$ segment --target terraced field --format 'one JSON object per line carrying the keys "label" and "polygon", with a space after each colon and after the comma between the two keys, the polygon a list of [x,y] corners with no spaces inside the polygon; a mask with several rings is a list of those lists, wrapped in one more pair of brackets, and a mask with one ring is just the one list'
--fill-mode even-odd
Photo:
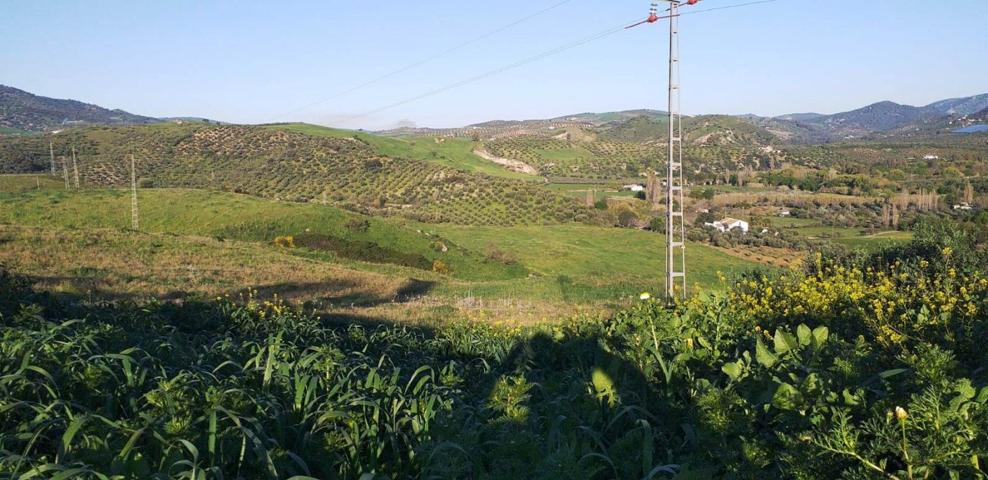
{"label": "terraced field", "polygon": [[560,139],[535,136],[520,136],[491,140],[484,143],[485,149],[495,156],[521,161],[536,169],[542,176],[594,179],[607,179],[636,176],[648,168],[658,168],[661,149],[645,145],[597,140],[590,142],[573,142]]}
{"label": "terraced field", "polygon": [[295,132],[314,136],[336,138],[356,138],[373,148],[377,154],[388,157],[418,160],[470,173],[476,173],[509,179],[538,181],[542,178],[507,170],[472,153],[479,143],[465,138],[426,137],[405,137],[401,138],[389,137],[350,130],[343,130],[309,124],[293,123],[266,125],[270,129]]}
{"label": "terraced field", "polygon": [[[601,180],[634,177],[650,169],[659,169],[664,164],[667,152],[668,123],[662,119],[640,117],[613,124],[605,125],[594,131],[565,132],[555,136],[533,135],[498,138],[483,142],[484,148],[496,156],[522,161],[536,169],[542,176]],[[746,166],[756,169],[782,163],[786,159],[783,152],[763,147],[777,140],[773,135],[748,123],[724,116],[703,116],[684,119],[684,157],[689,165],[692,180],[698,182],[722,178]]]}
{"label": "terraced field", "polygon": [[[539,187],[536,183],[461,171],[439,164],[439,154],[435,162],[383,155],[362,137],[314,136],[277,128],[189,125],[162,125],[156,126],[74,129],[56,136],[56,156],[67,156],[70,145],[77,147],[80,176],[86,186],[120,186],[128,184],[129,170],[128,154],[134,153],[138,160],[138,175],[144,185],[215,189],[287,201],[329,203],[357,212],[401,216],[422,221],[485,225],[547,224],[590,220],[594,213],[570,199]],[[9,173],[43,172],[48,169],[47,140],[37,136],[4,141],[0,147],[0,169]]]}

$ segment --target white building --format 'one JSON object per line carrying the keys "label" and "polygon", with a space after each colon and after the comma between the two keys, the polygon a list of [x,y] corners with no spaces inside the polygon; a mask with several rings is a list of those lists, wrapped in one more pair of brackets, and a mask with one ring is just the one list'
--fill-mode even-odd
{"label": "white building", "polygon": [[953,209],[956,210],[961,210],[968,211],[973,210],[973,206],[966,202],[961,202],[963,203],[953,205]]}
{"label": "white building", "polygon": [[732,218],[726,218],[721,220],[710,223],[705,223],[705,226],[711,227],[725,233],[733,230],[738,229],[745,233],[749,232],[749,224],[748,222]]}
{"label": "white building", "polygon": [[924,160],[939,160],[939,156],[930,154],[931,155],[926,155],[924,156]]}
{"label": "white building", "polygon": [[642,185],[638,184],[628,184],[630,185],[625,185],[621,188],[624,190],[628,190],[634,192],[644,192],[646,188]]}

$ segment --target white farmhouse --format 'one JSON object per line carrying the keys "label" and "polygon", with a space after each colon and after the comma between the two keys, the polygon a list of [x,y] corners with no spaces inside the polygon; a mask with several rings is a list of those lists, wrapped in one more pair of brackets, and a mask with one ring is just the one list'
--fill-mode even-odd
{"label": "white farmhouse", "polygon": [[634,192],[644,192],[645,190],[645,186],[638,184],[628,184],[630,185],[625,185],[621,188],[624,190],[628,190]]}
{"label": "white farmhouse", "polygon": [[724,218],[724,219],[710,223],[705,223],[705,226],[714,228],[721,232],[727,232],[738,229],[745,233],[749,232],[749,223],[745,221],[732,218]]}
{"label": "white farmhouse", "polygon": [[973,206],[970,203],[966,202],[961,202],[963,203],[953,205],[953,209],[956,210],[970,211],[973,210]]}
{"label": "white farmhouse", "polygon": [[924,160],[938,160],[941,158],[937,155],[929,154],[924,156]]}

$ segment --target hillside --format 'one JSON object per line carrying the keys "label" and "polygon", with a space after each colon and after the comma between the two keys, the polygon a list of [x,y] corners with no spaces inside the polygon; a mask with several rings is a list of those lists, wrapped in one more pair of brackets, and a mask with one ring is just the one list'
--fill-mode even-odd
{"label": "hillside", "polygon": [[988,107],[988,93],[974,96],[949,99],[938,101],[925,106],[911,106],[888,101],[880,102],[850,111],[827,115],[813,113],[784,115],[768,119],[757,119],[756,123],[769,128],[787,133],[794,143],[813,143],[864,137],[882,137],[886,138],[904,135],[949,133],[950,124],[982,110]]}
{"label": "hillside", "polygon": [[903,105],[888,101],[883,101],[859,109],[809,120],[806,122],[821,126],[833,135],[845,138],[863,136],[871,133],[885,132],[938,115],[934,112],[920,107]]}
{"label": "hillside", "polygon": [[653,120],[660,120],[668,117],[668,112],[659,110],[647,109],[630,110],[598,113],[589,112],[571,115],[566,115],[554,118],[553,120],[560,121],[587,122],[596,125],[602,125],[610,123],[621,122],[642,117]]}
{"label": "hillside", "polygon": [[925,108],[946,115],[958,115],[960,116],[973,114],[983,110],[988,109],[988,93],[969,97],[965,97],[942,100],[926,106]]}
{"label": "hillside", "polygon": [[793,144],[813,144],[826,143],[836,140],[835,136],[822,126],[810,122],[824,116],[817,114],[794,114],[777,117],[764,117],[753,115],[745,115],[740,118],[762,129],[776,137],[778,143]]}
{"label": "hillside", "polygon": [[977,133],[983,131],[988,123],[988,107],[980,111],[967,114],[956,113],[945,117],[934,117],[899,128],[892,132],[894,136],[909,137],[924,137],[956,133]]}
{"label": "hillside", "polygon": [[[540,174],[550,178],[601,180],[619,180],[639,177],[649,169],[660,169],[666,154],[665,142],[668,137],[668,121],[662,117],[654,118],[640,116],[590,129],[564,129],[553,136],[525,135],[496,138],[481,143],[488,152],[499,157],[521,161],[537,170]],[[755,165],[770,164],[775,161],[775,154],[765,148],[779,139],[767,130],[732,116],[705,115],[683,118],[684,156],[693,164],[693,178],[711,178],[734,171],[744,162]]]}
{"label": "hillside", "polygon": [[[252,287],[298,302],[320,301],[329,309],[352,303],[362,312],[394,297],[381,292],[411,286],[397,294],[426,296],[432,304],[455,305],[465,298],[522,301],[528,303],[501,314],[523,319],[535,311],[563,311],[578,305],[618,304],[643,291],[658,291],[662,279],[653,273],[663,270],[663,237],[650,232],[575,224],[507,227],[417,223],[403,219],[365,216],[322,205],[278,202],[245,195],[190,189],[141,189],[141,232],[130,232],[130,197],[126,189],[63,190],[61,182],[40,174],[37,185],[34,176],[0,176],[0,264],[16,264],[43,283],[111,298],[134,297],[179,298],[196,294],[238,293],[238,288]],[[753,261],[731,257],[709,246],[690,243],[691,283],[710,289],[720,288],[717,272],[737,273],[758,267]],[[264,258],[283,257],[282,264],[298,265],[309,261],[308,271],[292,274],[280,267],[281,279],[250,261],[252,254]],[[64,238],[46,255],[25,254],[52,243],[52,238]],[[295,247],[278,247],[273,242],[278,237],[293,236]],[[340,279],[346,272],[353,272],[357,286]],[[129,265],[123,258],[138,258],[138,262]],[[356,293],[367,290],[367,298]],[[329,278],[317,278],[320,271]]]}
{"label": "hillside", "polygon": [[[428,222],[498,225],[541,224],[588,220],[593,213],[569,198],[543,189],[534,183],[466,172],[417,159],[383,156],[361,138],[313,136],[278,128],[174,124],[149,126],[91,127],[67,130],[56,137],[56,156],[68,158],[72,146],[77,149],[80,175],[83,185],[120,186],[129,184],[129,154],[137,155],[141,181],[154,186],[201,188],[230,191],[293,202],[326,202],[354,211],[386,215],[396,215]],[[42,172],[49,169],[47,137],[14,137],[0,144],[0,173]]]}
{"label": "hillside", "polygon": [[122,110],[112,110],[74,100],[57,99],[35,95],[9,86],[0,85],[0,127],[35,132],[47,131],[77,125],[95,124],[107,125],[149,124],[162,122],[161,120],[129,113]]}

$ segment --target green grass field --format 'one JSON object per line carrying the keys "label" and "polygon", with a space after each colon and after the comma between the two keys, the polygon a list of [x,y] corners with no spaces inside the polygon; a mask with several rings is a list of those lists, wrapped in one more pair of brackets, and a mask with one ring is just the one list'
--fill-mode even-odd
{"label": "green grass field", "polygon": [[[433,282],[429,295],[443,299],[479,298],[488,300],[523,301],[557,304],[620,304],[644,291],[656,293],[662,290],[663,245],[661,236],[642,231],[571,224],[542,227],[481,227],[426,224],[401,219],[365,217],[322,205],[278,202],[243,195],[183,189],[141,189],[141,231],[159,234],[201,237],[249,242],[277,250],[271,240],[280,235],[324,234],[373,247],[400,254],[442,261],[451,271],[443,275],[430,269],[414,268],[387,258],[382,262],[336,252],[298,248],[290,251],[295,256],[364,272]],[[86,231],[101,229],[125,230],[130,226],[130,194],[124,190],[88,190],[69,192],[56,189],[0,193],[0,224]],[[701,245],[689,246],[690,284],[707,289],[722,289],[716,272],[730,274],[759,266]],[[366,223],[366,229],[356,231],[347,225]],[[5,179],[0,185],[17,184],[13,180]]]}
{"label": "green grass field", "polygon": [[[638,294],[645,291],[655,294],[662,291],[665,267],[664,256],[664,237],[650,232],[628,229],[606,228],[578,225],[565,225],[542,227],[516,227],[508,228],[464,227],[440,225],[431,227],[442,235],[464,245],[493,245],[506,252],[512,252],[523,265],[543,279],[542,286],[550,285],[550,295],[560,295],[566,300],[587,300],[595,298],[618,298]],[[757,264],[738,259],[703,245],[690,244],[687,250],[687,260],[690,271],[689,282],[691,286],[713,289],[723,288],[718,279],[718,272],[729,275],[755,268]]]}
{"label": "green grass field", "polygon": [[[469,280],[500,280],[525,276],[524,269],[488,261],[482,252],[469,250],[442,238],[423,234],[394,222],[345,212],[332,207],[271,201],[243,195],[184,189],[146,189],[139,192],[141,230],[148,232],[206,236],[269,243],[279,236],[299,236],[307,233],[324,234],[354,242],[367,242],[392,251],[425,257],[431,266],[433,260],[442,260],[452,270],[451,277]],[[4,207],[0,214],[0,222],[9,224],[77,229],[124,229],[130,227],[131,196],[129,191],[101,189],[76,192],[57,190],[0,195]],[[348,258],[329,252],[319,252],[319,256],[335,261],[361,260],[360,256]],[[383,266],[394,262],[382,261]]]}
{"label": "green grass field", "polygon": [[20,174],[18,175],[0,175],[0,192],[7,193],[15,192],[13,193],[41,190],[64,189],[64,178],[62,177],[45,174]]}
{"label": "green grass field", "polygon": [[33,135],[37,133],[24,130],[14,128],[6,127],[0,127],[0,135]]}
{"label": "green grass field", "polygon": [[795,232],[803,236],[815,238],[823,238],[853,248],[860,248],[866,250],[874,250],[888,243],[906,242],[912,239],[912,233],[900,231],[885,231],[873,233],[863,229],[824,225],[817,220],[812,219],[788,217],[782,218],[778,217],[771,219],[772,226]]}
{"label": "green grass field", "polygon": [[637,193],[627,190],[616,190],[612,185],[591,184],[569,183],[548,183],[546,188],[568,195],[581,200],[585,199],[588,190],[594,190],[594,200],[600,200],[612,197],[629,198],[634,198]]}

